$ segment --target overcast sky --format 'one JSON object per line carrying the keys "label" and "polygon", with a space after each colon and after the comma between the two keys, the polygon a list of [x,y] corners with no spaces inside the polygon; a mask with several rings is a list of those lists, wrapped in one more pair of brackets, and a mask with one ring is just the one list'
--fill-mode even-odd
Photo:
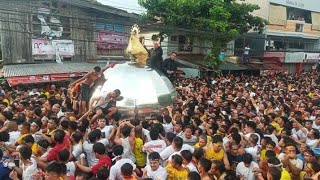
{"label": "overcast sky", "polygon": [[116,8],[122,9],[131,13],[135,13],[140,14],[145,10],[138,4],[138,0],[98,0],[98,2],[99,2],[106,5],[112,6]]}

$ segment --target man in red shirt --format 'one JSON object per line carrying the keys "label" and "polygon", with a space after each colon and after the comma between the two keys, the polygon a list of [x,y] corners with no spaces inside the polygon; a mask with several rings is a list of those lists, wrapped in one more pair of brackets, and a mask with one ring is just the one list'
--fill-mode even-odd
{"label": "man in red shirt", "polygon": [[109,157],[109,156],[106,155],[106,150],[105,146],[101,143],[100,142],[93,145],[93,151],[97,159],[99,160],[97,164],[93,166],[89,167],[84,166],[83,163],[83,157],[81,158],[81,162],[77,161],[76,164],[78,168],[82,171],[87,173],[92,172],[95,176],[96,174],[100,168],[104,166],[108,169],[110,169],[111,165],[111,161]]}

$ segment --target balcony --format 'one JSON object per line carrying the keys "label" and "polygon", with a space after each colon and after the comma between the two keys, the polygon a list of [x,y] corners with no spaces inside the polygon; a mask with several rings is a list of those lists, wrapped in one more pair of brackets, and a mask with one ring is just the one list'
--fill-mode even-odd
{"label": "balcony", "polygon": [[303,21],[293,20],[287,20],[282,23],[277,23],[279,24],[284,24],[282,25],[271,24],[266,27],[267,33],[283,33],[288,34],[293,36],[302,37],[307,36],[305,37],[310,37],[319,38],[320,34],[320,28],[319,26],[310,24]]}

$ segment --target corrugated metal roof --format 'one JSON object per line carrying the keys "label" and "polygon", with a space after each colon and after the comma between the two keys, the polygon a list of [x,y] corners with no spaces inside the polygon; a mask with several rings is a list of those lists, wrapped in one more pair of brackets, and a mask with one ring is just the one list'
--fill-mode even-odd
{"label": "corrugated metal roof", "polygon": [[9,65],[5,65],[3,69],[4,73],[4,77],[29,76],[32,75],[55,74],[71,73],[80,72],[87,72],[92,71],[95,66],[105,67],[106,63],[87,63],[83,62],[81,63],[66,63],[60,64],[56,63],[36,64],[27,64]]}

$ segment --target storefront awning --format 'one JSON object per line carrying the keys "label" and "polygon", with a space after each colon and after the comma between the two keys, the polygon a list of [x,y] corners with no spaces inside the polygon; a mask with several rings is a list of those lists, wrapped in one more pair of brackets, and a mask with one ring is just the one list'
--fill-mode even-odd
{"label": "storefront awning", "polygon": [[73,78],[82,76],[86,73],[93,70],[94,67],[97,66],[104,67],[106,64],[98,63],[100,64],[92,63],[66,63],[62,64],[52,63],[47,63],[45,64],[29,64],[9,65],[5,65],[3,69],[4,75],[6,79],[10,86],[16,86],[21,84],[44,83],[48,82],[67,81]]}

